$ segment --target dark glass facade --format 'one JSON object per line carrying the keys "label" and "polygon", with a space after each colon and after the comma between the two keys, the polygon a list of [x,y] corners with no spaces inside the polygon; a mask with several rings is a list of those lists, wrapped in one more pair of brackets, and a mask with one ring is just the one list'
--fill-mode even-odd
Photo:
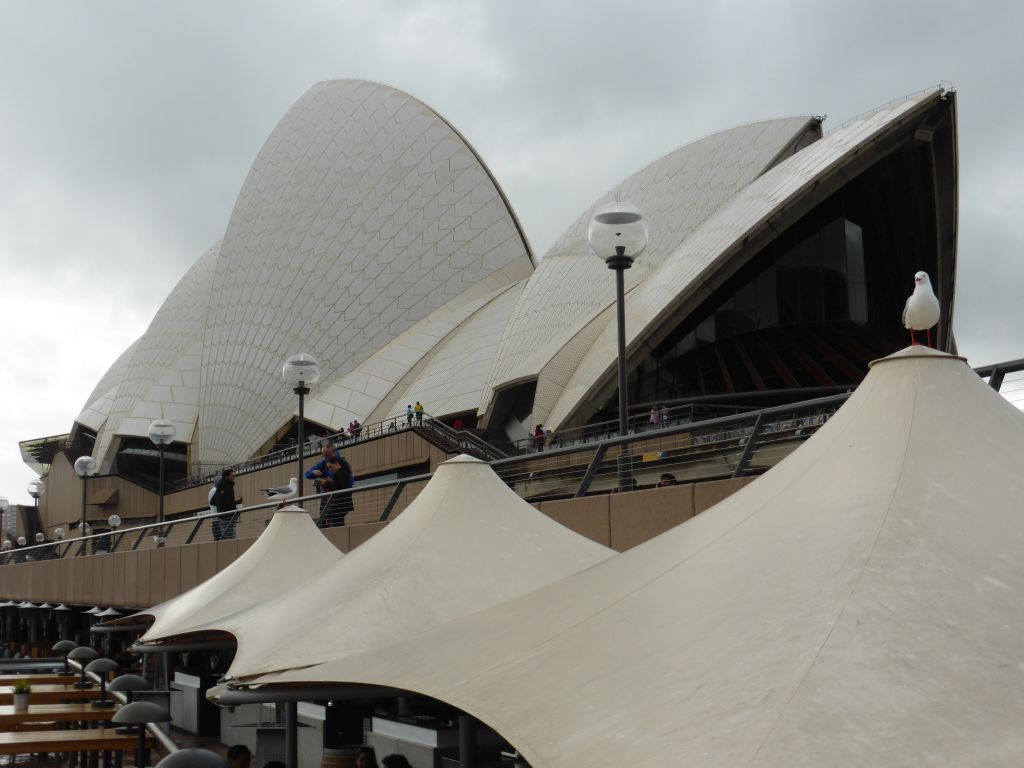
{"label": "dark glass facade", "polygon": [[[857,384],[866,373],[869,361],[897,350],[910,341],[901,323],[902,306],[913,287],[913,273],[922,269],[934,275],[937,261],[933,202],[927,192],[933,188],[930,158],[926,145],[912,142],[876,164],[811,210],[741,268],[692,313],[667,332],[649,355],[631,366],[630,401],[638,404],[712,397],[738,401],[753,393],[768,393],[791,390],[841,388]],[[615,410],[614,397],[594,417],[599,420]]]}

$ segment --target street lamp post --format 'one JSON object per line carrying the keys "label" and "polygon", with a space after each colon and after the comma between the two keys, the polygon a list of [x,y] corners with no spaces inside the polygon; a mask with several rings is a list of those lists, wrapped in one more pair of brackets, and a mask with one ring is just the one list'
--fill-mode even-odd
{"label": "street lamp post", "polygon": [[151,422],[148,432],[149,439],[159,448],[159,500],[158,523],[162,524],[164,520],[165,467],[164,465],[165,447],[171,443],[176,435],[176,430],[172,423],[165,419],[158,419]]}
{"label": "street lamp post", "polygon": [[[628,405],[626,357],[624,289],[624,272],[631,267],[634,260],[646,249],[649,233],[646,219],[636,206],[623,202],[610,202],[600,207],[593,216],[588,228],[588,239],[592,249],[616,274],[616,295],[617,317],[619,426],[620,438],[628,434]],[[626,490],[630,475],[630,457],[628,448],[624,443],[620,448],[618,460],[618,487],[621,492]]]}
{"label": "street lamp post", "polygon": [[0,496],[0,549],[7,541],[7,514],[10,508],[9,500],[6,497]]}
{"label": "street lamp post", "polygon": [[74,463],[74,470],[82,480],[82,507],[81,512],[80,535],[84,537],[87,525],[87,479],[97,473],[97,465],[94,459],[87,454],[78,458]]}
{"label": "street lamp post", "polygon": [[301,353],[289,357],[285,362],[282,369],[282,376],[285,382],[293,386],[293,392],[298,395],[299,399],[297,437],[297,462],[298,466],[297,483],[297,495],[300,499],[304,494],[303,487],[304,429],[304,398],[310,391],[309,386],[318,383],[320,376],[319,362],[311,355]]}
{"label": "street lamp post", "polygon": [[[35,518],[37,522],[39,520],[38,511],[39,499],[45,492],[45,484],[42,480],[37,478],[29,482],[27,486],[27,491],[34,501],[35,513]],[[20,539],[19,540],[19,544],[21,544]]]}

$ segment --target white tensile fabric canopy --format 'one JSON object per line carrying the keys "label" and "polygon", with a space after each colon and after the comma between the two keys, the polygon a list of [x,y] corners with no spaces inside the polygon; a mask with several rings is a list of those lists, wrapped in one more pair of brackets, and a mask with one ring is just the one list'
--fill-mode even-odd
{"label": "white tensile fabric canopy", "polygon": [[634,549],[549,587],[440,628],[409,643],[334,660],[312,668],[265,676],[258,682],[331,682],[391,686],[442,699],[477,717],[506,737],[535,768],[651,768],[671,765],[772,767],[825,766],[1016,765],[1024,752],[1024,472],[1024,416],[987,386],[961,359],[913,346],[877,363],[852,397],[818,433],[770,472],[706,513]]}
{"label": "white tensile fabric canopy", "polygon": [[265,602],[297,585],[307,582],[340,560],[343,555],[318,529],[307,512],[297,506],[289,506],[276,511],[266,529],[256,541],[231,564],[210,578],[185,593],[126,619],[135,619],[152,616],[154,623],[140,640],[146,643],[214,629],[208,626],[223,617]]}
{"label": "white tensile fabric canopy", "polygon": [[338,563],[304,585],[241,614],[217,622],[216,628],[235,634],[239,646],[228,677],[241,677],[266,671],[306,666],[343,654],[405,640],[442,623],[537,589],[613,556],[615,552],[577,534],[543,515],[508,488],[486,464],[465,454],[441,464],[423,490],[396,519]]}

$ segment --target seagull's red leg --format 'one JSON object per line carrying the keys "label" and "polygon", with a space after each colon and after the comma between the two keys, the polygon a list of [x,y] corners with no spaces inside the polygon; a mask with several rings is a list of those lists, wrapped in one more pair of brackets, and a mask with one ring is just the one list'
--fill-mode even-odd
{"label": "seagull's red leg", "polygon": [[932,345],[930,335],[930,328],[926,330],[927,340],[927,344],[930,348]]}
{"label": "seagull's red leg", "polygon": [[915,346],[916,342],[913,329],[908,329],[909,331],[911,342],[911,346]]}

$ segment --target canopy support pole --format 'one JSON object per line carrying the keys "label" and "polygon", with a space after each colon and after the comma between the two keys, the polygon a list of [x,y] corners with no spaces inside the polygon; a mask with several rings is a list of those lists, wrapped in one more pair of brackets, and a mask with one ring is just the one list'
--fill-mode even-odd
{"label": "canopy support pole", "polygon": [[298,753],[297,732],[298,728],[297,709],[298,701],[286,701],[284,705],[285,727],[285,756],[286,768],[298,768]]}
{"label": "canopy support pole", "polygon": [[476,721],[472,716],[463,714],[459,716],[459,762],[460,768],[476,768]]}

